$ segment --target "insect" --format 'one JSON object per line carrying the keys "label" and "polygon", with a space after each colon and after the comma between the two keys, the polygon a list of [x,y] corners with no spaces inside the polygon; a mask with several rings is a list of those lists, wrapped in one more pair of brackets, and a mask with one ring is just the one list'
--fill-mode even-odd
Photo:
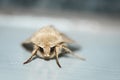
{"label": "insect", "polygon": [[67,46],[67,44],[73,43],[74,41],[66,36],[66,35],[60,32],[51,25],[47,25],[49,26],[46,26],[42,28],[33,34],[32,37],[31,37],[24,42],[22,44],[23,47],[29,51],[33,52],[32,53],[32,55],[22,64],[26,64],[30,62],[34,57],[35,56],[39,56],[41,58],[46,60],[55,59],[58,66],[61,68],[61,66],[58,59],[59,55],[62,54],[68,53],[73,55],[83,60],[85,60],[84,58],[74,54]]}

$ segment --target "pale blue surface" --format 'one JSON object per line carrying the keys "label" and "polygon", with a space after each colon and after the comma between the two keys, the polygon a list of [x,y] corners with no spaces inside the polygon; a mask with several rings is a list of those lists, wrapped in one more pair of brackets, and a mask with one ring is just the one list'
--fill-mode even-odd
{"label": "pale blue surface", "polygon": [[65,58],[60,58],[60,62],[62,66],[61,70],[56,64],[55,61],[56,60],[46,61],[39,59],[37,59],[26,65],[21,64],[30,56],[29,52],[25,51],[20,45],[22,41],[23,41],[32,34],[35,30],[28,29],[10,28],[6,28],[0,27],[0,80],[120,80],[120,34],[105,34],[107,35],[101,34],[83,34],[79,32],[65,32],[69,35],[71,35],[71,37],[77,41],[82,48],[82,50],[80,51],[74,52],[82,55],[88,60],[84,61],[80,61],[80,60],[73,57],[67,57],[69,58],[63,57]]}

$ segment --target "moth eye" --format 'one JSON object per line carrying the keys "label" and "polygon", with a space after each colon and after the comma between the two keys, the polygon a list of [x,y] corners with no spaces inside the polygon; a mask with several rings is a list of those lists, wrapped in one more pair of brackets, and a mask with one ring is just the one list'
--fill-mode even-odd
{"label": "moth eye", "polygon": [[51,47],[50,50],[51,53],[55,51],[55,46],[53,47]]}
{"label": "moth eye", "polygon": [[39,51],[43,53],[44,51],[42,47],[39,47]]}

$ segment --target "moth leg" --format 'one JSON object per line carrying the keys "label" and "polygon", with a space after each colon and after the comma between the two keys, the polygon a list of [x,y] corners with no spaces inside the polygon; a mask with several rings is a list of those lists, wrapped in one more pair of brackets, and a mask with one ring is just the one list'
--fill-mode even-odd
{"label": "moth leg", "polygon": [[73,53],[70,49],[63,45],[62,48],[68,53],[76,57],[77,58],[78,58],[82,60],[86,60],[86,59],[80,56]]}
{"label": "moth leg", "polygon": [[59,48],[57,46],[55,52],[56,62],[58,66],[59,66],[60,69],[61,67],[61,66],[58,59]]}
{"label": "moth leg", "polygon": [[31,57],[26,60],[23,64],[28,64],[26,63],[30,62],[34,55],[36,55],[37,51],[39,48],[38,46],[37,48],[35,48],[32,52],[32,53]]}

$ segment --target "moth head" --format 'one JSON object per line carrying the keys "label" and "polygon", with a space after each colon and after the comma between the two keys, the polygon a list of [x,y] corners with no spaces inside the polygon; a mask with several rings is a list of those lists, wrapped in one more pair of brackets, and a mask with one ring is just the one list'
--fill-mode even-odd
{"label": "moth head", "polygon": [[55,52],[56,46],[50,47],[51,46],[47,46],[43,47],[39,46],[39,51],[41,55],[42,58],[47,60],[48,58],[48,60],[55,57]]}
{"label": "moth head", "polygon": [[59,63],[58,58],[59,52],[58,54],[59,50],[57,50],[61,48],[57,46],[59,45],[56,45],[52,46],[48,45],[46,46],[39,46],[38,52],[39,50],[40,54],[40,57],[46,60],[49,60],[55,58],[56,60],[56,62],[61,69],[61,65]]}

